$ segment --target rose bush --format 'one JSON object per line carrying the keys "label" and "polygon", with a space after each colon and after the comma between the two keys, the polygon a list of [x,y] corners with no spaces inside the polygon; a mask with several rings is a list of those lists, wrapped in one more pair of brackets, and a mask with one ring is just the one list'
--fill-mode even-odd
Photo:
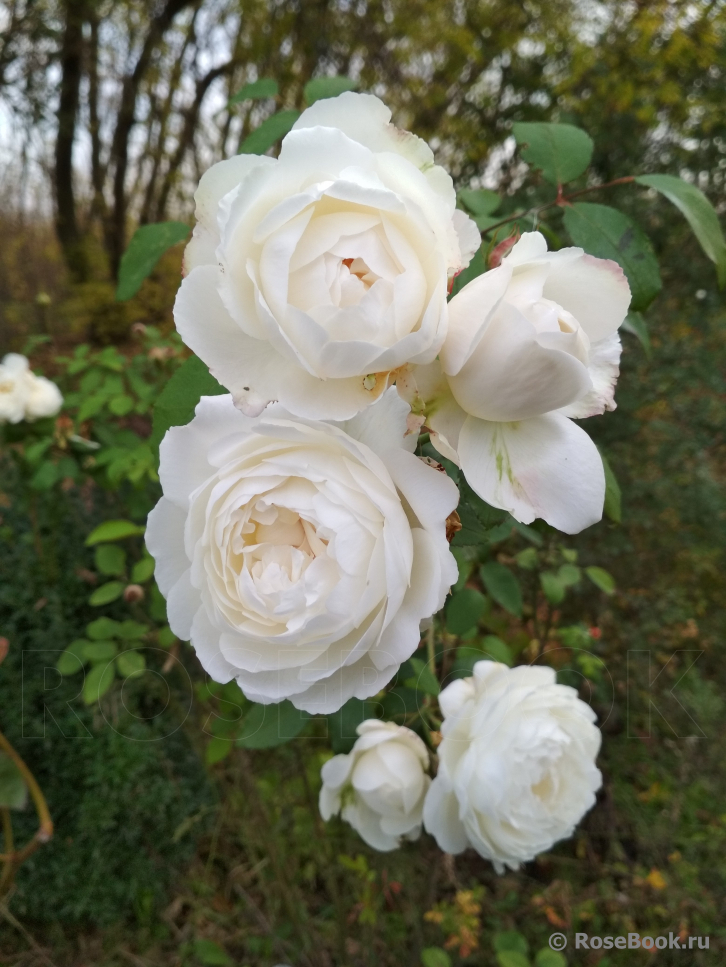
{"label": "rose bush", "polygon": [[622,269],[614,262],[593,257],[574,247],[548,253],[544,236],[536,232],[524,234],[499,265],[468,283],[449,303],[449,331],[437,362],[413,368],[413,379],[400,387],[409,400],[419,396],[435,448],[461,466],[469,484],[488,504],[506,510],[525,524],[539,517],[566,533],[575,533],[601,519],[605,490],[602,460],[588,435],[572,421],[614,409],[614,389],[619,371],[620,342],[617,330],[626,316],[631,293]]}
{"label": "rose bush", "polygon": [[335,756],[324,764],[321,772],[322,784],[319,799],[320,812],[325,821],[338,814],[356,830],[367,844],[380,851],[390,851],[400,846],[402,838],[415,841],[420,836],[424,798],[432,780],[426,773],[429,766],[428,752],[421,738],[408,728],[376,719],[363,721],[357,728],[359,737],[350,753]]}
{"label": "rose bush", "polygon": [[473,677],[454,681],[440,693],[439,702],[444,718],[441,730],[443,739],[438,748],[439,768],[424,805],[424,825],[444,851],[457,855],[470,846],[493,864],[499,873],[507,866],[513,869],[551,847],[557,841],[571,835],[577,822],[595,804],[595,794],[601,783],[601,774],[594,764],[602,739],[591,708],[579,699],[575,689],[555,683],[555,670],[545,666],[522,666],[511,668],[497,662],[481,661],[474,664]]}
{"label": "rose bush", "polygon": [[405,450],[407,407],[392,388],[378,403],[344,425],[303,420],[275,405],[257,420],[244,416],[227,396],[202,398],[190,425],[170,428],[161,445],[160,476],[164,495],[148,519],[147,546],[156,560],[156,580],[166,599],[170,627],[181,639],[190,639],[205,669],[217,682],[236,680],[248,698],[264,704],[289,699],[301,710],[332,713],[351,697],[366,698],[378,692],[419,645],[419,623],[441,607],[458,571],[446,539],[446,521],[459,497],[453,482]]}
{"label": "rose bush", "polygon": [[433,153],[423,140],[390,124],[390,110],[374,96],[349,93],[316,102],[303,113],[283,141],[279,158],[242,154],[213,165],[202,178],[195,197],[197,223],[184,258],[185,277],[175,304],[175,322],[183,340],[198,354],[247,415],[258,415],[268,402],[275,399],[304,418],[346,420],[381,396],[391,381],[391,373],[407,362],[429,363],[437,356],[447,331],[447,281],[466,266],[481,242],[475,225],[457,206],[451,177],[433,162]]}
{"label": "rose bush", "polygon": [[30,369],[28,359],[21,354],[11,353],[5,356],[0,364],[0,422],[18,423],[23,420],[31,422],[40,418],[55,415],[62,406],[63,398],[57,386],[45,377],[35,375]]}

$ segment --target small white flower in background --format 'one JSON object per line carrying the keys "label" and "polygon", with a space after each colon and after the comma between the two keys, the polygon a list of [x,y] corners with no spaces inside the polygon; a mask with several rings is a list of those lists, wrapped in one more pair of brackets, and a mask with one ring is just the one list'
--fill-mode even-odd
{"label": "small white flower in background", "polygon": [[37,376],[30,370],[28,359],[23,355],[12,353],[5,356],[0,365],[0,422],[18,423],[23,420],[31,422],[36,419],[55,415],[62,406],[63,398],[57,386],[45,377]]}
{"label": "small white flower in background", "polygon": [[308,107],[283,140],[279,158],[242,154],[215,164],[203,175],[195,196],[197,225],[184,257],[186,275],[173,310],[177,328],[186,344],[202,359],[247,415],[256,416],[273,399],[302,417],[318,419],[348,419],[380,397],[390,383],[392,371],[409,362],[431,363],[447,335],[447,281],[466,266],[481,243],[477,227],[457,206],[451,176],[434,163],[432,151],[423,140],[390,124],[391,111],[374,96],[349,92]]}
{"label": "small white flower in background", "polygon": [[357,727],[359,737],[350,753],[337,755],[325,763],[321,772],[323,782],[319,799],[320,812],[325,822],[338,813],[356,830],[367,844],[380,851],[390,851],[400,846],[401,838],[414,840],[420,837],[424,799],[431,783],[428,775],[429,757],[423,741],[409,728],[371,718]]}
{"label": "small white flower in background", "polygon": [[444,851],[457,855],[470,846],[502,872],[506,866],[515,869],[572,833],[576,824],[595,803],[595,794],[601,783],[601,775],[594,763],[602,740],[592,709],[578,698],[576,690],[556,683],[554,669],[542,666],[520,666],[511,669],[500,663],[481,661],[474,666],[473,677],[453,682],[442,691],[438,699],[443,714],[442,741],[438,748],[439,768],[424,805],[424,825]]}
{"label": "small white flower in background", "polygon": [[605,492],[604,470],[596,446],[574,420],[615,409],[614,389],[619,371],[620,343],[617,331],[626,316],[631,292],[621,268],[614,262],[589,256],[577,247],[548,253],[545,238],[537,232],[524,234],[499,266],[470,281],[449,303],[449,333],[436,363],[414,367],[408,384],[400,381],[402,396],[423,406],[434,447],[461,467],[470,486],[490,505],[509,511],[516,519],[528,524],[538,516],[565,533],[576,533],[601,519]]}
{"label": "small white flower in background", "polygon": [[415,446],[416,436],[405,437],[408,407],[392,388],[374,405],[343,425],[299,419],[276,405],[254,420],[235,408],[231,396],[203,397],[190,424],[169,429],[160,447],[160,477],[164,495],[149,516],[146,541],[156,561],[156,580],[167,601],[168,619],[173,632],[183,640],[190,639],[206,671],[219,682],[235,679],[249,699],[265,704],[290,699],[298,708],[326,714],[337,710],[351,697],[366,698],[378,692],[420,644],[419,623],[441,608],[458,571],[446,539],[446,519],[459,501],[454,483],[403,448]]}

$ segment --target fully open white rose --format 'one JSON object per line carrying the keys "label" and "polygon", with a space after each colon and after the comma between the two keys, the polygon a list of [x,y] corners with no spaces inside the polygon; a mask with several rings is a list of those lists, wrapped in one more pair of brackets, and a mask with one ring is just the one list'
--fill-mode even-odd
{"label": "fully open white rose", "polygon": [[432,780],[426,773],[429,765],[428,752],[422,740],[410,728],[370,718],[356,728],[359,736],[350,754],[335,756],[324,764],[321,774],[323,782],[319,799],[320,812],[325,821],[338,813],[357,831],[367,844],[380,851],[390,851],[400,846],[401,838],[414,840],[420,837],[424,799]]}
{"label": "fully open white rose", "polygon": [[441,348],[447,329],[446,281],[467,264],[481,242],[474,223],[457,208],[452,179],[435,163],[426,142],[390,124],[390,110],[374,96],[347,92],[335,98],[320,100],[304,112],[283,141],[279,158],[242,154],[214,165],[203,176],[195,196],[197,224],[185,254],[185,277],[175,304],[175,321],[182,338],[204,361],[246,414],[255,416],[273,399],[304,417],[319,419],[347,419],[374,401],[387,389],[391,372],[407,362],[431,362]]}
{"label": "fully open white rose", "polygon": [[462,289],[449,303],[449,331],[438,361],[415,369],[405,395],[411,401],[417,390],[436,449],[460,465],[470,486],[491,505],[502,508],[526,524],[540,516],[565,533],[577,532],[601,519],[605,492],[604,473],[599,453],[587,434],[572,421],[614,409],[614,389],[619,371],[620,341],[617,331],[627,312],[631,292],[621,268],[614,262],[589,256],[577,247],[548,253],[544,237],[537,232],[523,235],[500,266],[481,275]]}
{"label": "fully open white rose", "polygon": [[216,681],[236,680],[248,698],[264,704],[289,699],[300,709],[330,714],[351,697],[366,698],[380,691],[419,644],[419,622],[441,608],[458,571],[445,537],[445,520],[458,501],[454,483],[403,448],[408,408],[392,388],[378,403],[344,425],[301,420],[275,405],[254,420],[236,409],[230,396],[202,398],[190,425],[170,428],[160,446],[160,476],[164,495],[149,517],[146,542],[156,561],[156,580],[167,601],[169,623],[176,636],[191,640],[205,669]]}
{"label": "fully open white rose", "polygon": [[440,693],[439,702],[443,714],[442,741],[438,748],[439,768],[424,805],[424,824],[443,850],[455,854],[471,846],[500,872],[507,866],[514,869],[572,833],[577,822],[594,805],[596,792],[601,784],[601,774],[594,764],[602,740],[591,708],[579,699],[574,688],[556,684],[554,669],[542,666],[512,667],[483,660],[474,666],[473,677],[454,681]]}
{"label": "fully open white rose", "polygon": [[35,375],[30,369],[28,359],[23,355],[12,353],[5,356],[0,365],[0,423],[4,422],[17,423],[23,420],[32,421],[39,418],[55,415],[62,407],[63,398],[57,386],[45,377]]}

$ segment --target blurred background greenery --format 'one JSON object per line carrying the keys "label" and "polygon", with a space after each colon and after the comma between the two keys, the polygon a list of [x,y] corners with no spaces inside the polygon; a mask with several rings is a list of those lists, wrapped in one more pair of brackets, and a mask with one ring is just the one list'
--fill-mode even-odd
{"label": "blurred background greenery", "polygon": [[[193,186],[208,164],[232,153],[273,111],[299,109],[310,77],[341,74],[387,101],[397,123],[428,139],[460,187],[489,187],[503,193],[505,214],[545,198],[546,186],[527,180],[510,132],[514,121],[569,121],[585,129],[596,142],[589,178],[603,181],[638,172],[669,172],[693,181],[723,210],[726,166],[726,4],[712,0],[489,2],[482,0],[213,0],[105,3],[98,0],[20,0],[0,5],[0,353],[23,350],[66,394],[70,425],[38,426],[37,443],[50,432],[54,454],[8,435],[0,462],[0,634],[10,645],[0,672],[0,726],[37,775],[56,824],[56,837],[22,865],[0,917],[0,963],[122,965],[420,965],[423,950],[446,949],[449,963],[518,966],[543,949],[551,932],[711,935],[710,950],[656,954],[658,963],[722,964],[726,941],[724,639],[726,516],[726,311],[714,274],[679,214],[647,193],[618,188],[617,204],[647,229],[660,259],[665,288],[647,312],[649,353],[627,333],[617,410],[586,425],[609,458],[623,491],[622,523],[607,520],[561,545],[550,533],[532,561],[526,537],[516,534],[486,551],[523,577],[568,560],[605,567],[616,580],[613,595],[579,582],[548,615],[544,655],[591,699],[603,722],[603,791],[574,837],[516,874],[498,876],[472,853],[450,862],[428,838],[392,854],[375,854],[341,823],[322,827],[315,804],[320,765],[329,749],[322,721],[279,750],[226,749],[224,721],[234,721],[242,697],[207,686],[190,649],[168,639],[150,584],[143,607],[118,595],[101,608],[88,602],[99,588],[131,580],[144,560],[139,536],[125,537],[123,564],[85,544],[89,531],[110,518],[142,523],[157,494],[149,407],[183,357],[170,315],[180,270],[181,245],[167,253],[133,299],[120,303],[113,296],[120,257],[136,225],[172,218],[191,223]],[[51,674],[57,654],[99,617],[144,623],[149,670],[93,707],[78,699],[79,679]],[[513,650],[530,648],[539,616],[530,609],[521,620],[492,602],[469,626],[449,614],[446,640],[497,635]],[[592,951],[582,964],[650,963],[653,954]],[[244,85],[264,77],[278,79],[279,95],[233,102]],[[29,807],[15,823],[19,841],[31,837],[36,823]],[[574,629],[579,629],[598,664],[582,665]],[[474,560],[461,556],[472,592],[482,590]],[[96,455],[71,439],[75,431],[100,443]],[[561,228],[557,212],[548,229],[556,246]],[[12,447],[23,448],[23,464],[7,459]]]}

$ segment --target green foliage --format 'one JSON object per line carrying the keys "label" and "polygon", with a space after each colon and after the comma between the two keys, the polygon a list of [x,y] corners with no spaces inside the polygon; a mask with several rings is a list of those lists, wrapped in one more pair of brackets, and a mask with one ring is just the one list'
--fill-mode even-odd
{"label": "green foliage", "polygon": [[604,514],[616,523],[620,523],[622,519],[622,496],[621,489],[613,471],[606,457],[600,452],[605,475],[606,488],[604,504]]}
{"label": "green foliage", "polygon": [[522,595],[519,583],[510,569],[496,561],[488,561],[480,568],[480,575],[483,583],[489,595],[507,611],[518,618],[522,616]]}
{"label": "green foliage", "polygon": [[446,607],[446,627],[448,632],[454,635],[460,636],[475,628],[488,608],[488,603],[486,598],[478,589],[465,587],[452,595]]}
{"label": "green foliage", "polygon": [[125,586],[122,582],[116,581],[112,581],[102,585],[98,588],[90,595],[88,600],[91,605],[97,607],[103,606],[117,600],[122,596]]}
{"label": "green foliage", "polygon": [[214,378],[198,357],[192,356],[177,370],[162,391],[154,407],[152,442],[157,448],[168,428],[172,426],[185,425],[193,418],[196,405],[202,396],[222,395],[226,392]]}
{"label": "green foliage", "polygon": [[630,311],[621,325],[621,329],[627,331],[636,336],[648,358],[651,356],[651,343],[647,325],[641,313]]}
{"label": "green foliage", "polygon": [[615,582],[613,578],[607,571],[600,567],[595,566],[585,567],[585,572],[589,579],[601,590],[608,595],[612,595],[616,588]]}
{"label": "green foliage", "polygon": [[266,749],[283,744],[298,736],[305,727],[310,717],[309,713],[296,709],[288,700],[277,704],[265,706],[255,704],[245,719],[241,735],[237,739],[237,744],[243,748],[254,749]]}
{"label": "green foliage", "polygon": [[93,546],[97,544],[122,540],[131,536],[136,536],[144,533],[145,528],[139,526],[128,520],[111,520],[104,522],[93,529],[86,539],[86,546]]}
{"label": "green foliage", "polygon": [[279,86],[276,80],[269,78],[263,78],[256,81],[245,84],[242,88],[231,97],[228,102],[228,107],[246,100],[255,100],[273,98],[277,96],[279,92]]}
{"label": "green foliage", "polygon": [[419,658],[413,657],[407,661],[413,672],[412,676],[404,681],[404,686],[413,690],[418,691],[426,695],[437,696],[440,692],[440,686],[434,671],[429,663],[425,662]]}
{"label": "green foliage", "polygon": [[443,949],[439,947],[429,947],[421,950],[421,961],[422,967],[451,967],[451,959],[448,953]]}
{"label": "green foliage", "polygon": [[194,957],[205,967],[232,967],[233,961],[225,951],[215,942],[207,939],[196,939],[193,944],[193,949]]}
{"label": "green foliage", "polygon": [[342,93],[355,90],[359,85],[348,77],[340,76],[333,77],[319,77],[311,80],[304,86],[304,96],[308,105],[311,105],[318,100],[337,96]]}
{"label": "green foliage", "polygon": [[351,698],[336,712],[327,716],[328,732],[328,739],[334,753],[349,753],[357,738],[356,728],[359,724],[367,719],[376,717],[376,712],[380,710],[376,703],[355,698]]}
{"label": "green foliage", "polygon": [[591,255],[616,261],[624,270],[632,293],[631,310],[642,310],[647,308],[662,287],[657,257],[648,238],[635,222],[622,212],[605,205],[579,202],[566,207],[564,213],[564,224],[573,242]]}
{"label": "green foliage", "polygon": [[515,139],[519,145],[526,145],[521,152],[522,158],[534,167],[541,170],[544,178],[553,185],[562,185],[573,180],[583,173],[591,162],[594,146],[593,141],[586,132],[570,124],[538,123],[516,122],[512,129]]}
{"label": "green foliage", "polygon": [[0,751],[0,808],[5,808],[21,810],[25,808],[27,801],[27,786],[16,765],[10,757],[4,753]]}
{"label": "green foliage", "polygon": [[128,300],[136,294],[144,281],[153,271],[162,255],[169,249],[184,240],[189,234],[190,229],[187,224],[176,221],[168,221],[138,227],[122,258],[119,270],[119,279],[116,297],[118,301]]}
{"label": "green foliage", "polygon": [[720,288],[726,287],[726,245],[716,212],[711,204],[701,190],[680,178],[665,174],[637,175],[635,182],[658,191],[671,201],[683,214],[691,227],[705,254],[716,266]]}
{"label": "green foliage", "polygon": [[267,118],[262,124],[247,136],[240,148],[240,153],[263,154],[290,131],[296,121],[300,116],[300,112],[296,110],[284,110],[276,113]]}

